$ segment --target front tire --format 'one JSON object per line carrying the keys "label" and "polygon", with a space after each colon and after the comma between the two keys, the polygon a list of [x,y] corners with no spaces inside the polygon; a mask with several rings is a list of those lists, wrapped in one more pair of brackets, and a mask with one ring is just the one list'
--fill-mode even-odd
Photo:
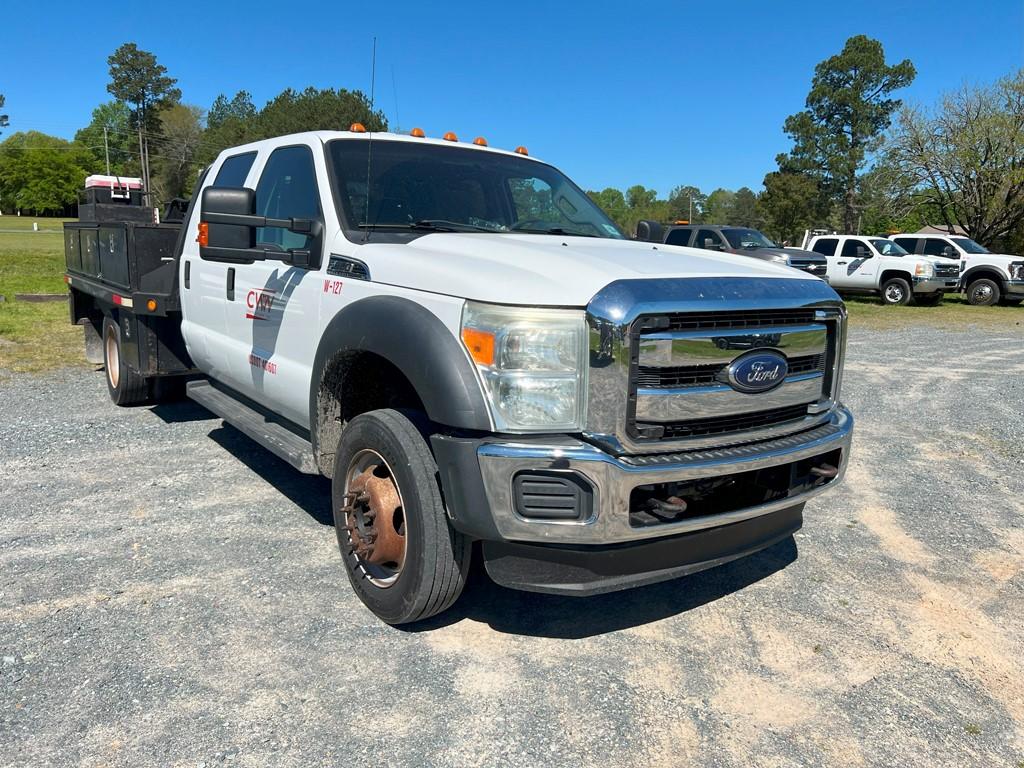
{"label": "front tire", "polygon": [[361,414],[352,420],[343,431],[335,455],[332,488],[332,505],[338,542],[349,579],[358,597],[371,611],[388,624],[399,625],[421,620],[446,610],[456,601],[465,584],[471,556],[471,541],[449,526],[437,480],[437,467],[426,441],[410,419],[396,410],[384,409]]}
{"label": "front tire", "polygon": [[128,366],[121,353],[121,336],[118,324],[108,317],[103,321],[103,357],[108,393],[112,401],[119,406],[128,406],[146,403],[149,399],[149,385],[147,380]]}
{"label": "front tire", "polygon": [[882,285],[881,294],[883,303],[887,305],[900,306],[908,304],[912,297],[912,293],[909,283],[904,278],[891,278]]}
{"label": "front tire", "polygon": [[966,294],[968,303],[975,306],[989,306],[999,303],[1001,296],[1001,290],[999,284],[994,280],[987,278],[981,278],[971,282],[967,289]]}

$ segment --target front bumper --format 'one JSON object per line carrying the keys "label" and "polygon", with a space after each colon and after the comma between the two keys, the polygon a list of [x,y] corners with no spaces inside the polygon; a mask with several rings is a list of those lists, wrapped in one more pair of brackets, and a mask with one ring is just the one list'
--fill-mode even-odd
{"label": "front bumper", "polygon": [[959,291],[960,278],[926,278],[914,277],[913,293],[930,294],[941,292],[946,293]]}
{"label": "front bumper", "polygon": [[1016,298],[1020,297],[1024,297],[1024,280],[1007,280],[1005,283],[1005,293],[1007,296]]}
{"label": "front bumper", "polygon": [[[608,579],[587,578],[586,593],[619,588],[646,581],[653,571],[673,571],[664,577],[712,566],[768,545],[791,529],[791,524],[739,525],[759,518],[788,519],[786,510],[801,509],[805,502],[841,480],[847,466],[853,430],[853,416],[839,405],[822,424],[798,434],[729,448],[637,457],[616,457],[588,443],[566,437],[511,440],[433,436],[432,442],[440,470],[445,500],[454,527],[485,542],[485,555],[496,553],[494,558],[520,558],[529,550],[550,559],[555,549],[572,562],[623,558],[623,546],[646,547],[652,540],[671,541],[702,531],[708,534],[690,540],[704,543],[673,550],[678,556],[662,568],[654,564],[630,575],[612,568]],[[631,499],[636,488],[714,478],[790,466],[828,455],[838,469],[836,476],[818,487],[805,488],[768,502],[687,517],[655,525],[637,525],[631,515]],[[592,490],[588,514],[581,520],[528,519],[517,513],[514,480],[519,472],[561,473],[583,480]],[[543,591],[581,592],[582,586],[567,587],[563,573],[558,591],[540,576],[524,586],[522,577],[495,578],[505,584]]]}

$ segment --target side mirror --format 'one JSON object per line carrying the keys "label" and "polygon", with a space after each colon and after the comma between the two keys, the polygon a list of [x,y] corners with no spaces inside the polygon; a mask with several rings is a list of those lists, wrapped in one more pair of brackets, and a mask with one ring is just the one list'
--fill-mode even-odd
{"label": "side mirror", "polygon": [[721,244],[716,242],[713,238],[707,237],[703,239],[701,247],[708,250],[713,250],[720,251],[724,249]]}
{"label": "side mirror", "polygon": [[[240,263],[249,263],[259,260],[279,260],[291,265],[311,269],[319,268],[320,260],[322,224],[318,220],[296,218],[278,219],[255,215],[255,191],[247,188],[207,187],[202,193],[200,211],[200,257],[205,260]],[[265,227],[279,228],[311,237],[312,248],[281,250],[257,247],[256,229]]]}
{"label": "side mirror", "polygon": [[943,257],[951,259],[960,259],[956,249],[949,245],[943,247],[941,254]]}
{"label": "side mirror", "polygon": [[856,258],[862,259],[871,258],[873,254],[864,246],[856,246]]}
{"label": "side mirror", "polygon": [[663,242],[664,235],[662,226],[658,223],[650,220],[640,220],[637,225],[636,235],[636,239],[642,241],[659,243]]}

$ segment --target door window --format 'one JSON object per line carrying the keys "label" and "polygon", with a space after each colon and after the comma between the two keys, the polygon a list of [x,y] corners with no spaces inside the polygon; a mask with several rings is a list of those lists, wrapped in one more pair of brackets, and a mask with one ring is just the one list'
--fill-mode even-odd
{"label": "door window", "polygon": [[[947,249],[952,249],[951,245],[943,239],[935,238],[926,238],[923,253],[927,255],[940,256],[945,256]],[[954,259],[958,256],[954,254]]]}
{"label": "door window", "polygon": [[[847,239],[844,244],[841,253],[841,257],[858,258],[862,258],[871,255],[871,250],[865,241],[857,239]],[[864,253],[859,254],[857,249],[863,249]]]}
{"label": "door window", "polygon": [[[255,191],[257,215],[273,218],[298,218],[319,220],[321,216],[320,201],[312,153],[308,146],[279,147],[271,155],[262,173]],[[257,231],[257,245],[281,250],[306,249],[312,244],[313,238],[308,235],[292,232],[279,227],[259,227]]]}
{"label": "door window", "polygon": [[693,229],[685,228],[681,228],[679,229],[674,229],[669,232],[665,240],[666,244],[680,246],[686,246],[688,243]]}
{"label": "door window", "polygon": [[697,236],[693,247],[702,248],[707,247],[704,240],[710,240],[712,246],[722,247],[724,243],[720,235],[712,230],[706,229],[702,229],[697,232]]}
{"label": "door window", "polygon": [[838,242],[836,238],[820,238],[814,242],[812,249],[815,252],[827,256],[834,256],[836,251],[837,243]]}

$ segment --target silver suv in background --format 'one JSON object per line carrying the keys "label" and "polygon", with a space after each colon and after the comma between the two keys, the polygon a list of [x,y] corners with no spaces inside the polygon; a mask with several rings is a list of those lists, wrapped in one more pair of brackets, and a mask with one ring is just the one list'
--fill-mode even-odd
{"label": "silver suv in background", "polygon": [[1019,305],[1024,299],[1024,257],[1005,254],[995,254],[966,236],[925,234],[895,234],[890,238],[910,253],[960,261],[962,267],[960,288],[971,305],[982,306],[998,304],[1009,305]]}
{"label": "silver suv in background", "polygon": [[[692,247],[743,255],[788,266],[826,280],[827,261],[819,254],[803,250],[780,247],[758,230],[745,227],[701,224],[697,225],[674,225],[666,228],[661,239],[665,244]],[[648,239],[640,236],[638,232],[638,239]]]}

